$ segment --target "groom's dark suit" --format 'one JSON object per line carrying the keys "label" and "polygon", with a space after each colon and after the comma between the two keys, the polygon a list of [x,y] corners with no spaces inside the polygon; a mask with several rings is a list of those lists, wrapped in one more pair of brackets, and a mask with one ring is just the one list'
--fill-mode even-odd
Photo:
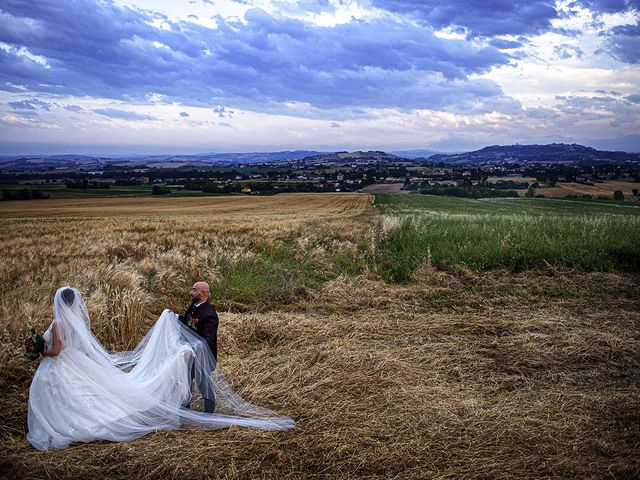
{"label": "groom's dark suit", "polygon": [[207,300],[196,307],[193,302],[184,314],[179,316],[179,321],[188,326],[192,318],[197,319],[195,332],[201,336],[207,343],[214,357],[217,362],[217,344],[218,316],[212,305]]}
{"label": "groom's dark suit", "polygon": [[[207,300],[197,306],[193,302],[189,307],[184,315],[179,315],[179,321],[191,328],[189,324],[195,324],[195,332],[205,340],[217,363],[217,340],[218,318],[216,311],[211,304]],[[214,393],[211,389],[210,384],[206,382],[201,382],[198,387],[204,399],[204,406],[205,412],[213,413],[215,407],[215,397]],[[192,367],[191,376],[191,382],[195,377],[195,372]],[[190,409],[190,404],[186,406]],[[200,381],[196,378],[196,382]]]}

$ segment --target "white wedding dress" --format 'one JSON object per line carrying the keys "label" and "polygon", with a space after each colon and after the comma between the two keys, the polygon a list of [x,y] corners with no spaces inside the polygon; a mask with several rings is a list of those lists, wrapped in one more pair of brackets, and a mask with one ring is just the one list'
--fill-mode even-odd
{"label": "white wedding dress", "polygon": [[[53,324],[62,343],[62,348],[59,356],[43,358],[33,378],[29,393],[28,412],[28,441],[39,450],[66,448],[72,442],[88,442],[96,440],[123,441],[135,438],[160,429],[177,429],[185,425],[213,429],[237,425],[271,430],[292,428],[295,424],[290,418],[278,416],[270,410],[247,403],[234,392],[219,370],[207,344],[195,333],[178,321],[175,313],[166,309],[133,351],[109,354],[91,332],[88,313],[79,292],[73,288],[75,295],[70,305],[61,294],[68,286],[57,290],[54,300],[54,320],[44,336],[47,344],[51,346]],[[197,384],[207,386],[204,391],[214,392],[216,407],[215,414],[201,413],[182,407],[191,400],[191,376],[189,371],[193,368]]]}

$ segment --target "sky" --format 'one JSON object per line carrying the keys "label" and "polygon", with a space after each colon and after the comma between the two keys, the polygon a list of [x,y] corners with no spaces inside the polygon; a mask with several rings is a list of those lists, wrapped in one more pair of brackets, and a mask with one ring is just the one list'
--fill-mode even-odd
{"label": "sky", "polygon": [[495,144],[578,143],[611,150],[640,151],[640,0],[206,0],[3,0],[0,4],[0,154],[100,154],[234,152],[292,150],[409,150],[464,151]]}

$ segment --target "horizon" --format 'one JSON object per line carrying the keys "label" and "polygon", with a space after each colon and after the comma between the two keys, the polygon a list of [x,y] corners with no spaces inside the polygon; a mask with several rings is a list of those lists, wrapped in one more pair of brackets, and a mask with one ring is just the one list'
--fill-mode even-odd
{"label": "horizon", "polygon": [[366,144],[370,150],[473,151],[487,145],[577,143],[603,150],[640,151],[640,17],[637,0],[544,0],[472,4],[459,0],[443,4],[434,0],[310,0],[303,2],[288,0],[114,0],[45,0],[36,2],[6,2],[1,7],[0,68],[0,155],[53,154],[135,155],[296,150],[355,150]]}
{"label": "horizon", "polygon": [[197,151],[187,152],[179,150],[172,151],[142,152],[97,152],[89,150],[82,152],[63,149],[58,152],[41,153],[37,152],[15,153],[5,153],[1,150],[2,146],[0,144],[0,157],[35,157],[66,156],[111,157],[180,156],[232,155],[251,154],[268,154],[289,152],[293,153],[305,151],[322,154],[329,154],[339,152],[356,152],[379,151],[391,154],[419,152],[429,152],[433,154],[445,154],[449,155],[467,153],[494,146],[505,147],[560,144],[569,145],[577,145],[594,148],[599,151],[622,152],[633,154],[640,154],[640,149],[618,149],[598,148],[584,143],[563,141],[565,142],[533,143],[524,143],[518,142],[506,144],[487,144],[471,150],[437,150],[430,148],[396,149],[379,149],[363,147],[353,149],[335,148],[331,149],[284,148],[268,150],[267,149],[234,151]]}

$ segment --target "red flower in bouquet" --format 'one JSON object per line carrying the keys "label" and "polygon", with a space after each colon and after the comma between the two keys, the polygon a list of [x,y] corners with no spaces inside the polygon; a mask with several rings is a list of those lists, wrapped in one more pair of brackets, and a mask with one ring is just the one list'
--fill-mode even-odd
{"label": "red flower in bouquet", "polygon": [[188,322],[188,325],[190,329],[196,330],[197,328],[198,318],[194,316],[191,316]]}
{"label": "red flower in bouquet", "polygon": [[30,336],[26,339],[25,344],[25,356],[32,360],[36,360],[44,350],[45,343],[43,338],[40,334],[36,333],[35,329],[31,329]]}

